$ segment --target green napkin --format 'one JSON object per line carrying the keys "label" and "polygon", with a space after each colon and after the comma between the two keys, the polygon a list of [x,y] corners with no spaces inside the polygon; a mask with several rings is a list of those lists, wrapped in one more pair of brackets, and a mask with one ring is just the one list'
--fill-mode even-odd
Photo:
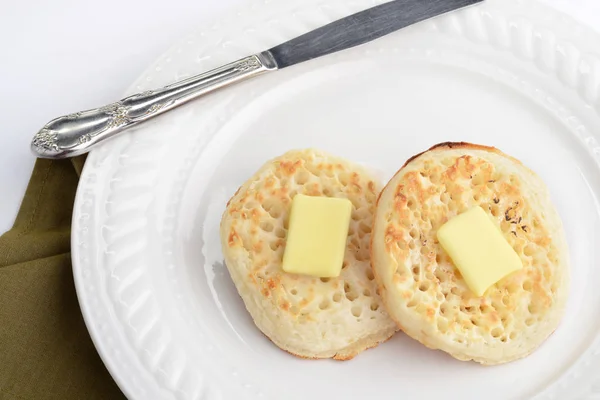
{"label": "green napkin", "polygon": [[84,158],[69,160],[37,160],[24,199],[13,228],[0,238],[0,399],[120,399],[124,397],[105,368],[93,345],[83,320],[76,296],[71,268],[70,247],[70,227],[74,198]]}

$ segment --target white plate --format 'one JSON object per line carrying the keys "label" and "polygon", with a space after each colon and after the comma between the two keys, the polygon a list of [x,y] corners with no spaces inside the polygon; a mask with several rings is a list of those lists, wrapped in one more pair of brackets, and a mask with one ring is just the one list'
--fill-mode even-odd
{"label": "white plate", "polygon": [[[332,399],[452,398],[473,399],[587,399],[600,396],[600,269],[597,264],[600,235],[600,149],[595,132],[600,132],[600,37],[575,22],[533,1],[487,0],[484,4],[414,26],[367,45],[252,80],[197,101],[111,141],[90,154],[80,184],[75,207],[73,228],[73,261],[77,291],[87,326],[102,358],[124,392],[132,399]],[[265,160],[292,148],[315,146],[376,168],[386,180],[410,156],[438,142],[462,140],[496,146],[532,167],[547,183],[565,224],[570,247],[573,281],[566,317],[557,332],[536,352],[524,360],[493,368],[456,361],[441,352],[429,350],[401,334],[349,362],[299,360],[281,351],[261,335],[248,316],[223,265],[217,227],[227,199]],[[373,4],[372,0],[297,1],[262,2],[182,41],[145,72],[129,93],[163,85],[274,45],[303,32]]]}

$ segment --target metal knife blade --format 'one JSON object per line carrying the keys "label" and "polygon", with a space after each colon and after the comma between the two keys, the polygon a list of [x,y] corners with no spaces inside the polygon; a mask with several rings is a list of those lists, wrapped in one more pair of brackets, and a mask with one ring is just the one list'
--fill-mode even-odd
{"label": "metal knife blade", "polygon": [[484,0],[394,0],[351,15],[323,26],[272,48],[269,51],[276,62],[279,69],[366,43],[413,24],[454,10],[482,2]]}
{"label": "metal knife blade", "polygon": [[165,87],[132,95],[108,105],[59,117],[51,121],[35,134],[31,143],[32,153],[41,158],[59,159],[76,156],[88,152],[97,144],[119,133],[199,97],[221,88],[262,74],[291,66],[312,59],[363,44],[415,23],[461,8],[479,3],[484,0],[393,0],[335,21],[261,53],[252,55]]}

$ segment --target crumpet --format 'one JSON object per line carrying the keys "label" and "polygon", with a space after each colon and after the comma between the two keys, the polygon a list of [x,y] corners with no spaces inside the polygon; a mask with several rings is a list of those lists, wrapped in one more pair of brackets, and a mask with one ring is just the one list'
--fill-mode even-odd
{"label": "crumpet", "polygon": [[[442,350],[461,360],[474,360],[483,364],[500,364],[527,356],[545,341],[557,327],[564,312],[569,286],[568,249],[560,218],[552,203],[546,186],[538,176],[518,161],[494,148],[464,143],[443,143],[410,159],[392,178],[379,197],[372,235],[371,257],[374,271],[385,305],[390,315],[405,333],[429,347]],[[481,206],[499,228],[505,238],[522,260],[524,268],[509,275],[491,287],[479,298],[471,292],[450,259],[437,241],[436,232],[447,220],[475,206]]]}
{"label": "crumpet", "polygon": [[[331,358],[345,360],[391,337],[397,328],[384,309],[374,279],[369,260],[370,232],[379,186],[366,170],[341,158],[317,150],[290,151],[268,162],[241,187],[229,202],[221,222],[221,242],[228,270],[237,289],[256,325],[274,344],[290,353],[304,358]],[[299,193],[312,196],[324,196],[346,198],[352,202],[352,215],[342,271],[337,278],[320,278],[286,273],[281,270],[292,198]]]}

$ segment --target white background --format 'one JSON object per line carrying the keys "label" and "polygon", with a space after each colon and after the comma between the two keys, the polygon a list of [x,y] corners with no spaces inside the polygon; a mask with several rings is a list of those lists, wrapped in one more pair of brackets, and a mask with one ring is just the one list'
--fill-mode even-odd
{"label": "white background", "polygon": [[[237,8],[249,4],[252,0],[103,0],[99,1],[63,0],[12,1],[2,0],[0,10],[0,212],[0,234],[12,225],[35,161],[29,150],[29,143],[33,134],[52,118],[80,110],[100,106],[120,98],[128,86],[163,52],[192,29]],[[543,0],[548,4],[558,8],[579,20],[600,30],[600,0]],[[265,1],[302,1],[298,0],[260,0]]]}

